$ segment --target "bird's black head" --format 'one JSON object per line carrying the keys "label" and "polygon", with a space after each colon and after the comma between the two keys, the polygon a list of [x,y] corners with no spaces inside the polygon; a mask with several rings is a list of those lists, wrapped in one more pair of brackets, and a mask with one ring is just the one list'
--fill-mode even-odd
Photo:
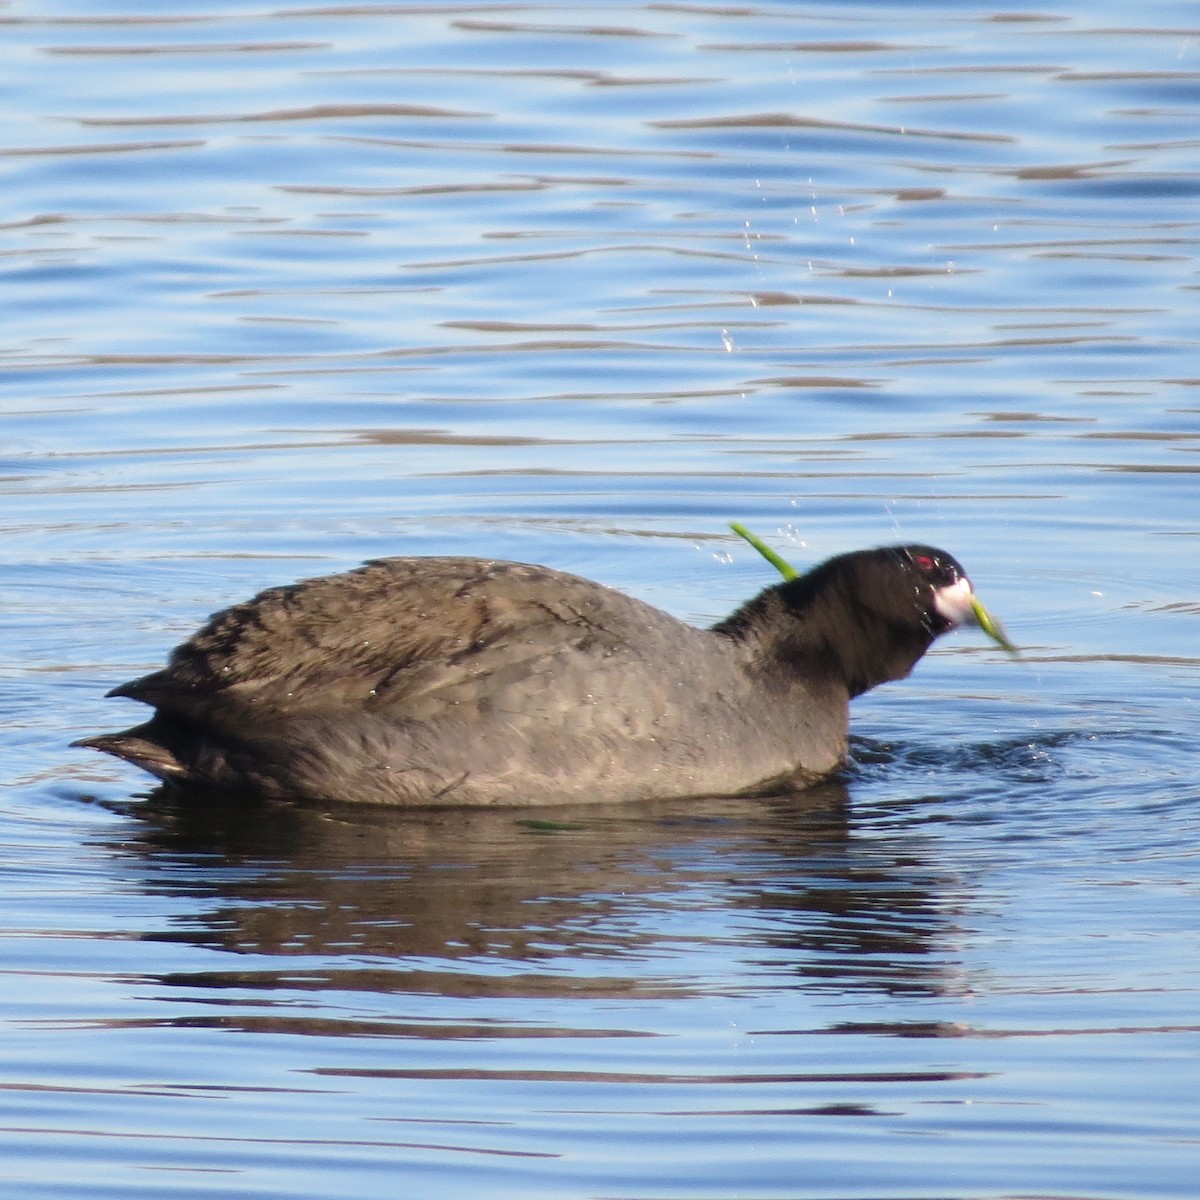
{"label": "bird's black head", "polygon": [[[960,563],[947,552],[930,546],[917,544],[883,549],[880,553],[891,560],[885,569],[894,569],[901,580],[905,580],[911,589],[913,604],[920,613],[920,622],[935,636],[973,620],[973,587]],[[883,589],[890,591],[890,585],[883,583]]]}
{"label": "bird's black head", "polygon": [[936,637],[966,622],[977,621],[980,611],[969,578],[954,556],[931,546],[916,544],[854,552],[830,559],[802,575],[767,590],[715,628],[737,637],[752,637],[781,670],[829,679],[854,697],[885,681],[906,677]]}

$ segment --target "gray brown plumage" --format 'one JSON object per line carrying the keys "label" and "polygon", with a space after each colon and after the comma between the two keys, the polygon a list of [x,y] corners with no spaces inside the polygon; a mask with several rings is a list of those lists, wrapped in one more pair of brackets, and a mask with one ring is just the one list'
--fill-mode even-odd
{"label": "gray brown plumage", "polygon": [[352,572],[276,588],[221,612],[172,653],[167,667],[110,692],[154,707],[152,719],[128,731],[84,739],[79,743],[126,759],[169,782],[307,801],[403,805],[520,805],[769,791],[800,786],[836,769],[846,749],[848,700],[879,683],[906,676],[936,636],[970,618],[970,583],[954,558],[929,546],[906,546],[845,554],[763,592],[711,629],[698,629],[640,601],[579,577],[532,565],[464,558],[397,558],[374,561]]}

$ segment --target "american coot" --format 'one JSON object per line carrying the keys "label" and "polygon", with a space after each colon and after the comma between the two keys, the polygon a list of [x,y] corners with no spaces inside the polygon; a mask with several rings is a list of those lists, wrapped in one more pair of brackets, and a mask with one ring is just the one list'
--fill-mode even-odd
{"label": "american coot", "polygon": [[76,743],[124,758],[168,782],[307,801],[402,806],[529,805],[725,794],[763,794],[803,786],[836,769],[846,751],[848,700],[885,681],[905,677],[939,634],[971,621],[1008,647],[955,558],[931,546],[909,545],[844,554],[766,589],[709,630],[693,627],[649,605],[586,579],[539,566],[472,558],[384,558],[342,574],[275,588],[221,612],[171,654],[167,668],[116,688],[110,695],[138,700],[157,710],[144,725]]}

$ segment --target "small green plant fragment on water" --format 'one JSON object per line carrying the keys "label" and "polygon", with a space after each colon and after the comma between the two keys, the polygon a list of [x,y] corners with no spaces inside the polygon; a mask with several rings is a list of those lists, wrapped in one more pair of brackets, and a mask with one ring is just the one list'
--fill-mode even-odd
{"label": "small green plant fragment on water", "polygon": [[797,578],[801,574],[784,559],[744,526],[737,522],[730,522],[730,529],[745,540],[779,571],[785,581]]}

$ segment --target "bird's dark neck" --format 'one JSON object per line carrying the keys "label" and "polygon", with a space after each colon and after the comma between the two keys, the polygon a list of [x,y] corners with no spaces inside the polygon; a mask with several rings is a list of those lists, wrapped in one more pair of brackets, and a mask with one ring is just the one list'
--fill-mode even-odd
{"label": "bird's dark neck", "polygon": [[799,578],[769,587],[713,627],[713,631],[744,643],[757,667],[766,674],[825,680],[852,698],[884,682],[906,677],[934,639],[932,631],[891,621],[862,601],[848,581],[821,577],[820,568]]}

